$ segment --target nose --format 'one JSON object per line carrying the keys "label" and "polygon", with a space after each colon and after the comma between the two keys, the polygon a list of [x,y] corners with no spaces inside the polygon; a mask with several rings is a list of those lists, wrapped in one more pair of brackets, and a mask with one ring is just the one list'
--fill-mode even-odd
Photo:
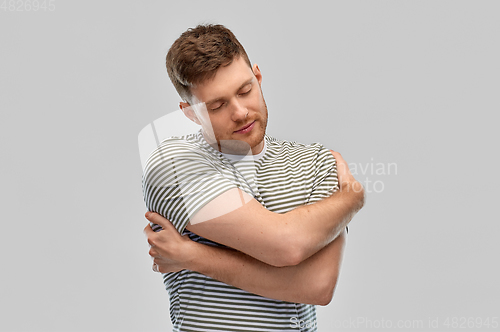
{"label": "nose", "polygon": [[233,121],[238,122],[244,120],[248,111],[246,107],[242,102],[242,101],[236,98],[233,102],[232,112],[231,116]]}

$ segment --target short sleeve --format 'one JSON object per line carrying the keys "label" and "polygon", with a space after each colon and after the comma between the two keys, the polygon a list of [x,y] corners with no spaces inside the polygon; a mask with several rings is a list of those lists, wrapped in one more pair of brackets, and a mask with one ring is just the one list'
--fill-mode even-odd
{"label": "short sleeve", "polygon": [[337,173],[337,165],[335,159],[329,150],[321,146],[318,151],[315,167],[315,173],[311,195],[309,199],[309,204],[319,201],[330,196],[339,189]]}
{"label": "short sleeve", "polygon": [[[316,166],[317,166],[316,171],[315,181],[313,187],[313,189],[309,203],[313,203],[325,198],[331,195],[335,192],[339,190],[339,186],[337,170],[337,165],[336,160],[333,156],[329,150],[322,147],[319,151]],[[346,225],[346,232],[348,233],[348,228]]]}
{"label": "short sleeve", "polygon": [[165,140],[149,158],[144,169],[143,178],[143,193],[145,202],[149,211],[157,212],[169,220],[181,234],[193,216],[206,204],[226,191],[237,186],[221,169],[213,159],[198,146],[179,138]]}

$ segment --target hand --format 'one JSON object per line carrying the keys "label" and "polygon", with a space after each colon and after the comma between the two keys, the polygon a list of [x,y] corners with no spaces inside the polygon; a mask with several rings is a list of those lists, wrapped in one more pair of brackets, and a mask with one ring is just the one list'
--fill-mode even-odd
{"label": "hand", "polygon": [[150,247],[149,254],[153,259],[153,271],[162,273],[177,272],[187,268],[189,261],[193,259],[193,246],[194,242],[190,240],[187,235],[181,236],[169,220],[156,213],[151,212],[147,212],[145,216],[150,221],[163,227],[159,232],[154,232],[149,224],[143,229]]}
{"label": "hand", "polygon": [[347,162],[343,158],[340,153],[330,150],[330,151],[336,160],[337,174],[339,182],[340,187],[340,191],[352,191],[356,193],[361,193],[364,197],[364,189],[362,185],[355,179],[349,169]]}

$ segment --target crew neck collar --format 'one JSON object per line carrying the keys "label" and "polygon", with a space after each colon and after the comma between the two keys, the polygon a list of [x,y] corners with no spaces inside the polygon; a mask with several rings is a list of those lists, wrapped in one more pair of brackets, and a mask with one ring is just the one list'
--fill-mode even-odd
{"label": "crew neck collar", "polygon": [[265,136],[264,139],[264,144],[263,148],[261,152],[255,155],[251,154],[252,153],[245,155],[240,155],[221,153],[221,154],[228,159],[232,161],[251,161],[251,160],[255,161],[259,160],[265,155],[267,148],[267,136]]}
{"label": "crew neck collar", "polygon": [[252,160],[256,161],[260,159],[265,155],[267,148],[267,142],[268,138],[267,133],[264,137],[264,144],[263,148],[261,152],[255,155],[252,154],[242,155],[231,154],[223,153],[215,149],[208,143],[203,134],[202,129],[200,129],[197,134],[200,138],[203,143],[201,144],[203,145],[207,148],[228,159],[232,161],[248,161]]}

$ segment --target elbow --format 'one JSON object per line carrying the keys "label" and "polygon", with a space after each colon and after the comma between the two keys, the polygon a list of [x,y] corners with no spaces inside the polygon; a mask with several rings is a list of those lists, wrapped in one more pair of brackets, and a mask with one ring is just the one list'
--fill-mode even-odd
{"label": "elbow", "polygon": [[294,266],[300,264],[305,258],[305,251],[301,242],[303,240],[296,232],[292,232],[290,227],[283,227],[280,231],[279,237],[275,237],[271,247],[266,248],[269,250],[261,250],[261,257],[253,256],[257,259],[269,265],[276,267],[281,267]]}
{"label": "elbow", "polygon": [[337,276],[334,277],[319,283],[315,286],[313,302],[312,304],[323,306],[327,305],[332,301],[336,287],[337,283]]}
{"label": "elbow", "polygon": [[270,265],[277,267],[281,267],[294,266],[299,264],[306,258],[304,251],[297,241],[294,241],[293,238],[289,238],[285,236],[282,236],[280,241],[276,241],[275,246],[273,250],[273,254],[265,259],[258,259]]}
{"label": "elbow", "polygon": [[356,181],[356,182],[353,187],[353,191],[357,194],[357,202],[356,211],[358,211],[362,208],[364,207],[366,200],[366,193],[364,188],[362,184]]}
{"label": "elbow", "polygon": [[292,237],[283,237],[282,241],[278,250],[277,259],[274,265],[278,267],[295,266],[299,264],[307,258],[306,255],[305,247],[300,239]]}
{"label": "elbow", "polygon": [[281,267],[294,266],[300,264],[304,259],[302,254],[299,248],[288,245],[280,248],[272,261],[266,263],[276,267]]}
{"label": "elbow", "polygon": [[321,294],[318,294],[316,301],[316,305],[325,306],[327,306],[332,301],[335,289],[335,286],[329,288],[327,288],[329,289]]}
{"label": "elbow", "polygon": [[297,247],[293,247],[295,248],[290,248],[290,250],[288,250],[287,259],[283,263],[287,264],[283,266],[295,266],[301,263],[305,258],[303,252]]}
{"label": "elbow", "polygon": [[303,262],[320,249],[317,244],[313,236],[311,236],[305,232],[290,227],[282,231],[282,235],[278,245],[280,251],[279,267],[291,266],[295,266]]}

